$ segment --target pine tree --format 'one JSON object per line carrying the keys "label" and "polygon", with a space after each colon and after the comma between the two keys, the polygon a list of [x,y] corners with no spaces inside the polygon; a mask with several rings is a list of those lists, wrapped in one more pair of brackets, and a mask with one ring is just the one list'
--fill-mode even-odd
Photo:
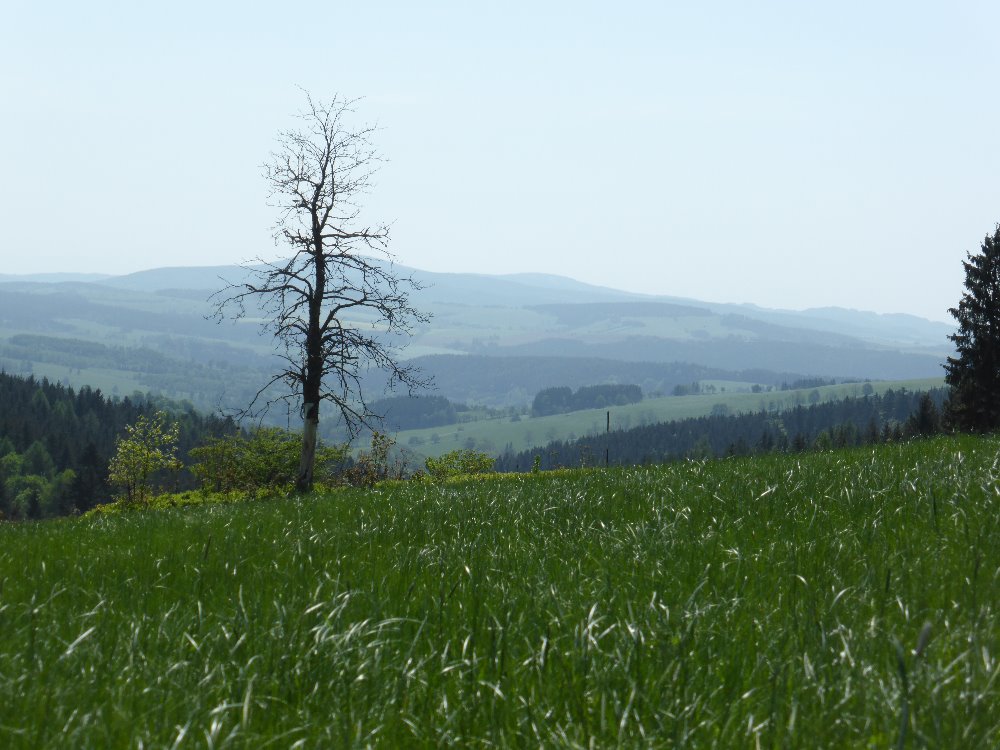
{"label": "pine tree", "polygon": [[946,381],[951,387],[948,409],[949,422],[960,430],[985,431],[1000,428],[1000,223],[992,236],[986,235],[978,254],[969,253],[963,264],[965,271],[965,291],[957,308],[948,311],[958,321],[958,331],[949,337],[956,345],[957,357],[948,357]]}

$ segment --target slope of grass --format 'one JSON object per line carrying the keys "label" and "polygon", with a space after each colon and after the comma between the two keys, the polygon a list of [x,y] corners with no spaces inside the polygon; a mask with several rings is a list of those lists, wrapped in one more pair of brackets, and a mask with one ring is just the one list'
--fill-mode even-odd
{"label": "slope of grass", "polygon": [[[541,417],[523,417],[513,422],[508,418],[497,418],[441,427],[402,431],[395,436],[398,445],[412,452],[416,457],[437,456],[466,445],[471,438],[474,448],[499,456],[509,444],[514,451],[525,450],[557,440],[568,440],[605,432],[608,409],[602,408]],[[610,407],[612,429],[626,429],[642,425],[705,416],[720,408],[731,414],[764,410],[780,411],[812,403],[811,398],[818,398],[818,403],[863,396],[863,383],[851,383],[813,388],[759,393],[726,391],[710,394],[674,397],[648,398],[636,404]],[[873,392],[881,394],[890,389],[926,390],[943,385],[943,378],[901,381],[887,381],[872,383]]]}
{"label": "slope of grass", "polygon": [[399,484],[372,491],[348,490],[301,500],[0,527],[0,746],[11,748],[481,746],[889,747],[995,747],[1000,741],[1000,618],[999,440],[962,438],[806,456],[782,456],[618,470],[516,475],[445,486]]}

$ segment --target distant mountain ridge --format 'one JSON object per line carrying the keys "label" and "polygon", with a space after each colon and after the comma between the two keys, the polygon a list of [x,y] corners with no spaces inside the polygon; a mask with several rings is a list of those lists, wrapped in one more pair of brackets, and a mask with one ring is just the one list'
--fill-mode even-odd
{"label": "distant mountain ridge", "polygon": [[[624,363],[683,363],[718,372],[760,371],[841,378],[901,379],[939,377],[944,357],[952,351],[949,325],[904,314],[887,315],[836,308],[818,308],[804,311],[774,310],[747,304],[714,303],[669,296],[651,296],[602,287],[551,274],[484,274],[432,272],[396,265],[399,275],[410,275],[424,287],[411,295],[415,307],[433,315],[429,324],[418,326],[402,356],[423,361],[436,355],[566,359],[566,369],[538,364],[553,376],[577,368],[571,379],[579,385],[618,382],[631,370]],[[78,385],[90,378],[94,386],[161,390],[166,396],[191,399],[201,405],[237,402],[265,378],[273,341],[260,333],[267,316],[219,324],[211,320],[213,293],[247,278],[248,271],[239,265],[159,268],[118,276],[91,274],[0,275],[0,366],[11,372],[32,371]],[[91,341],[111,348],[139,347],[167,358],[139,357],[150,369],[114,370],[111,357],[83,359],[54,339]],[[534,396],[524,390],[529,380],[511,377],[507,384],[486,376],[486,367],[466,370],[484,382],[467,384],[460,392],[497,405]],[[14,338],[19,334],[36,335],[36,350]],[[185,372],[198,373],[197,386],[185,391]],[[622,362],[617,375],[605,363]],[[585,363],[604,362],[590,374]],[[519,366],[530,367],[530,359],[517,359]],[[456,360],[438,359],[437,366]]]}
{"label": "distant mountain ridge", "polygon": [[101,281],[114,278],[112,275],[95,273],[62,273],[55,272],[51,273],[25,274],[6,274],[0,273],[0,283],[14,283],[18,282],[29,283],[57,283],[74,282],[85,283]]}
{"label": "distant mountain ridge", "polygon": [[[500,305],[553,304],[588,304],[613,301],[640,301],[700,308],[719,314],[737,314],[778,325],[838,333],[878,343],[931,347],[948,350],[947,336],[955,331],[953,325],[904,313],[878,313],[839,307],[808,308],[803,310],[772,309],[749,303],[716,303],[681,297],[648,295],[579,282],[569,277],[543,273],[488,274],[432,272],[396,265],[400,274],[411,275],[427,287],[420,296],[452,304]],[[51,273],[22,276],[0,274],[0,283],[23,281],[50,283],[72,282],[93,283],[136,291],[195,290],[218,291],[226,282],[239,283],[247,277],[246,269],[238,265],[198,267],[163,267],[124,275]]]}

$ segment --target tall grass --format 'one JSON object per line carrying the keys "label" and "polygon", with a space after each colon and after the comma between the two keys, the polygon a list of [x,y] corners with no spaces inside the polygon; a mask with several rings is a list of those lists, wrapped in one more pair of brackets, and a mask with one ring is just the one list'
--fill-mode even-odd
{"label": "tall grass", "polygon": [[1000,441],[963,438],[804,456],[778,456],[643,468],[511,476],[459,485],[397,485],[370,492],[350,490],[299,500],[1,527],[0,542],[0,747],[481,747],[994,747],[1000,744],[1000,518]]}

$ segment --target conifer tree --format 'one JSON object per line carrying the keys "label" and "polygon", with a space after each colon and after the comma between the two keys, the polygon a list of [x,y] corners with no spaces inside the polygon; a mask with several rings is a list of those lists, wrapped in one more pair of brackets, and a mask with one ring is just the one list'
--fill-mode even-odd
{"label": "conifer tree", "polygon": [[948,310],[958,323],[958,331],[949,337],[956,344],[957,356],[948,358],[946,366],[946,381],[952,389],[947,410],[949,423],[960,430],[987,431],[1000,427],[1000,223],[993,234],[985,236],[979,254],[969,253],[963,264],[965,272],[965,291],[957,307]]}

